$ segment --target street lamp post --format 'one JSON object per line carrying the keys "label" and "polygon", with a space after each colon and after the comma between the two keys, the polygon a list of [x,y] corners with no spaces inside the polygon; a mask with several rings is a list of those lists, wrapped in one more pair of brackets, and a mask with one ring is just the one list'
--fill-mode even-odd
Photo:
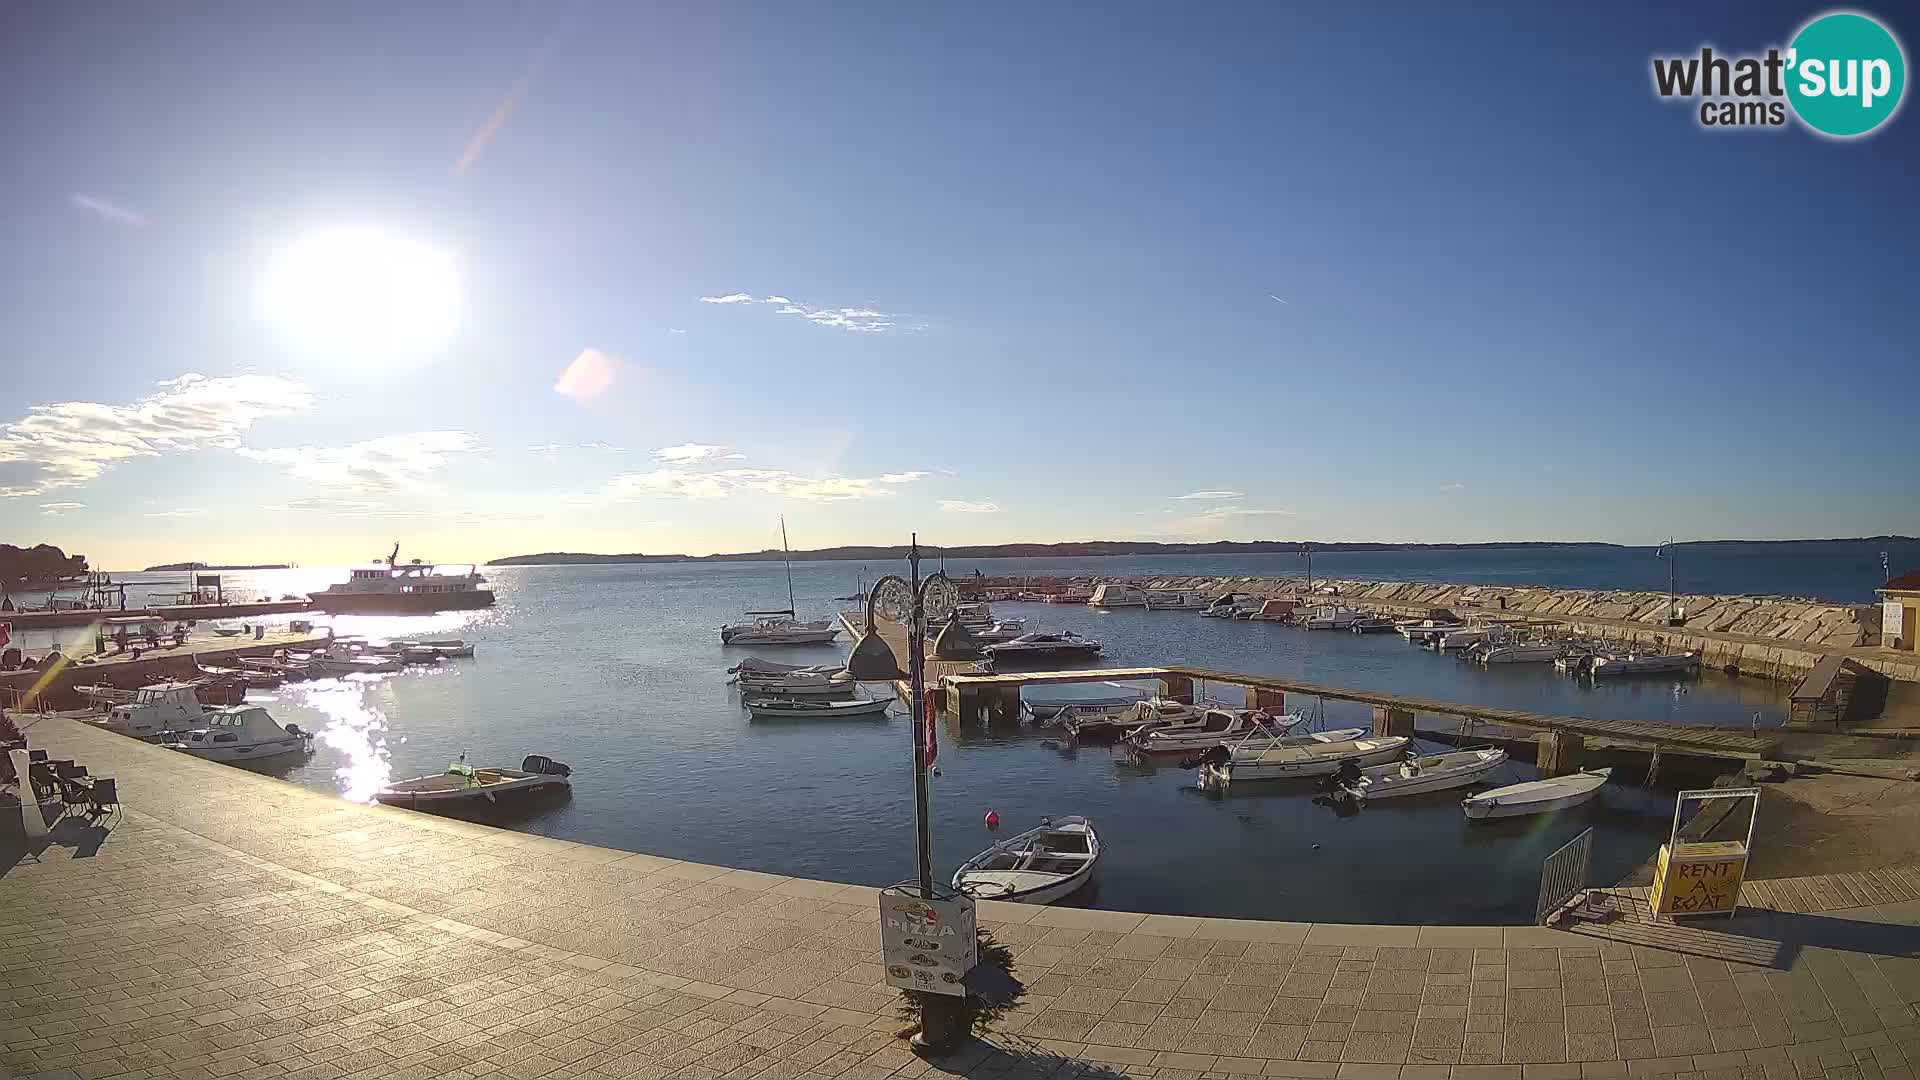
{"label": "street lamp post", "polygon": [[[930,720],[926,708],[925,665],[925,627],[930,620],[944,619],[954,608],[958,590],[942,571],[921,579],[920,556],[915,533],[909,551],[910,580],[887,574],[875,583],[866,598],[866,626],[849,657],[847,671],[857,681],[895,681],[902,676],[891,647],[876,633],[877,616],[908,624],[908,671],[912,719],[918,885],[922,899],[935,899],[931,854],[929,815]],[[912,1040],[917,1049],[946,1050],[960,1035],[955,997],[916,991],[921,1005],[921,1030]]]}

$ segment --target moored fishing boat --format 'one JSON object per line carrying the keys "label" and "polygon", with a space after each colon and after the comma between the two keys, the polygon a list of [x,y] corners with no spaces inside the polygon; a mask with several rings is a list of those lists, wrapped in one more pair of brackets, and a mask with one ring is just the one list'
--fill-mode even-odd
{"label": "moored fishing boat", "polygon": [[1476,794],[1463,799],[1461,805],[1466,817],[1473,820],[1504,818],[1551,812],[1580,805],[1595,797],[1609,779],[1610,767],[1507,786]]}
{"label": "moored fishing boat", "polygon": [[1137,729],[1125,736],[1125,743],[1131,750],[1143,754],[1179,753],[1206,749],[1265,734],[1270,739],[1299,723],[1301,717],[1289,715],[1275,716],[1263,711],[1216,707],[1205,709],[1200,716]]}
{"label": "moored fishing boat", "polygon": [[786,699],[749,699],[746,706],[753,720],[834,720],[855,719],[884,720],[891,702],[883,697],[850,701],[825,701]]}
{"label": "moored fishing boat", "polygon": [[1696,652],[1668,654],[1627,652],[1623,653],[1595,655],[1585,673],[1597,678],[1614,676],[1648,674],[1689,673],[1700,667],[1700,655]]}
{"label": "moored fishing boat", "polygon": [[1505,750],[1493,748],[1462,751],[1408,758],[1402,761],[1363,769],[1359,782],[1350,788],[1355,796],[1369,801],[1420,794],[1469,786],[1501,767],[1509,758]]}
{"label": "moored fishing boat", "polygon": [[1060,710],[1052,721],[1077,741],[1096,741],[1121,737],[1142,728],[1186,722],[1198,723],[1204,715],[1206,707],[1155,697],[1119,706],[1071,705]]}
{"label": "moored fishing boat", "polygon": [[1364,737],[1366,729],[1344,729],[1270,741],[1255,749],[1240,751],[1228,745],[1209,750],[1202,764],[1201,781],[1204,786],[1225,787],[1236,781],[1301,779],[1332,774],[1348,763],[1361,768],[1391,761],[1404,754],[1412,740],[1406,736]]}
{"label": "moored fishing boat", "polygon": [[223,761],[263,760],[293,753],[303,753],[312,750],[311,734],[292,724],[283,726],[258,706],[209,710],[203,720],[205,726],[184,731],[177,740],[160,743],[164,747],[208,760]]}
{"label": "moored fishing boat", "polygon": [[436,812],[446,812],[514,797],[570,789],[570,766],[541,755],[529,755],[519,769],[470,767],[463,754],[444,773],[401,781],[380,789],[373,797],[385,805]]}
{"label": "moored fishing boat", "polygon": [[971,858],[954,873],[953,886],[975,899],[1046,905],[1066,898],[1090,882],[1101,854],[1101,843],[1090,819],[1074,815],[1044,820],[1040,826],[999,842]]}

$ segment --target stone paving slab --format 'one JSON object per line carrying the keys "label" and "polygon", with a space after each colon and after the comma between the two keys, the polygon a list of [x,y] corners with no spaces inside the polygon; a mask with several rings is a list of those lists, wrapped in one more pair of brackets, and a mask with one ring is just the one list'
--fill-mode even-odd
{"label": "stone paving slab", "polygon": [[1746,963],[1533,927],[1392,927],[1275,923],[982,903],[981,922],[1012,949],[1027,994],[987,1038],[930,1065],[895,1038],[897,995],[881,983],[873,890],[597,848],[385,808],[361,806],[54,718],[32,724],[29,738],[117,780],[128,807],[95,830],[67,821],[38,861],[7,856],[0,882],[0,1072],[106,1077],[449,1077],[884,1076],[1397,1077],[1911,1077],[1920,1052],[1919,902],[1820,914],[1759,913],[1724,930],[1766,941],[1767,963]]}

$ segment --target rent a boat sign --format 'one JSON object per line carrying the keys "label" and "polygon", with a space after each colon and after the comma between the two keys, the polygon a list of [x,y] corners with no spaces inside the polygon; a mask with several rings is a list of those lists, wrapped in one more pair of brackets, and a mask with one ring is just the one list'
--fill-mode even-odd
{"label": "rent a boat sign", "polygon": [[959,893],[952,899],[924,899],[897,886],[880,892],[883,958],[887,984],[904,989],[958,996],[968,993],[962,981],[977,963],[977,935],[973,899]]}

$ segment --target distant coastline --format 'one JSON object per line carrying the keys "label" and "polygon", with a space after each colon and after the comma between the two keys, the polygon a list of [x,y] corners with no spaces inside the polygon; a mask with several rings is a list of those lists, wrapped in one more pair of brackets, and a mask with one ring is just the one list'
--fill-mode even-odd
{"label": "distant coastline", "polygon": [[[922,545],[923,555],[957,558],[1076,558],[1118,556],[1211,554],[1297,554],[1304,548],[1303,542],[1283,541],[1180,543],[1091,541],[1054,543],[1023,543],[942,547]],[[552,552],[495,558],[484,565],[501,567],[706,562],[755,562],[780,560],[784,555],[778,548],[761,551],[704,555],[627,553],[619,554]],[[1633,546],[1595,541],[1511,541],[1505,542],[1457,543],[1312,542],[1313,553],[1417,551],[1537,550],[1546,549],[1622,549]],[[908,550],[905,545],[884,546],[848,546],[792,551],[793,561],[880,561],[905,559]],[[1677,548],[1723,545],[1799,544],[1837,544],[1871,542],[1915,542],[1918,538],[1898,534],[1866,537],[1798,540],[1714,540],[1675,542]]]}
{"label": "distant coastline", "polygon": [[214,571],[284,570],[290,568],[289,564],[212,564],[193,562],[180,562],[146,566],[142,572]]}

